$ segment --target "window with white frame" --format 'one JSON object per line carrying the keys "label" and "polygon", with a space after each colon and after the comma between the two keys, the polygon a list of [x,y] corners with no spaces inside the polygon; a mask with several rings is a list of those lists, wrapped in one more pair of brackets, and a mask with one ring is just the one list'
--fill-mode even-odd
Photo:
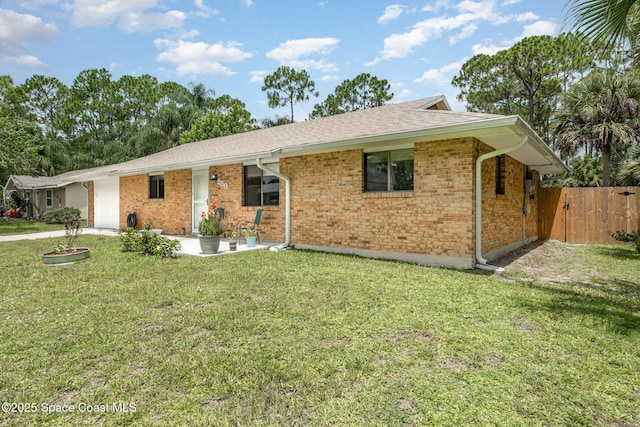
{"label": "window with white frame", "polygon": [[52,208],[53,206],[53,190],[46,190],[46,195],[45,199],[46,203],[46,208]]}

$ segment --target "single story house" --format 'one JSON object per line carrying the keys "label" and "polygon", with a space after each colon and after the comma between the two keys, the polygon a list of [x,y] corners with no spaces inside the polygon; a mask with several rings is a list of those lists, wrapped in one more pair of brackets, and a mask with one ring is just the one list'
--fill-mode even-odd
{"label": "single story house", "polygon": [[136,212],[139,226],[148,221],[168,234],[189,234],[197,232],[200,214],[213,199],[225,210],[225,221],[231,229],[239,219],[252,219],[259,208],[265,209],[259,232],[262,239],[300,248],[348,253],[466,269],[484,266],[487,262],[537,238],[537,192],[541,174],[564,174],[567,167],[520,117],[452,111],[443,95],[427,98],[186,144],[141,158],[75,175],[74,180],[87,183],[89,226],[110,228],[125,227],[128,213]]}
{"label": "single story house", "polygon": [[26,203],[30,206],[33,217],[38,220],[49,210],[60,207],[67,206],[78,208],[83,219],[88,219],[88,188],[86,183],[71,180],[75,176],[86,171],[73,171],[54,176],[11,175],[3,189],[4,199],[8,199],[14,192]]}

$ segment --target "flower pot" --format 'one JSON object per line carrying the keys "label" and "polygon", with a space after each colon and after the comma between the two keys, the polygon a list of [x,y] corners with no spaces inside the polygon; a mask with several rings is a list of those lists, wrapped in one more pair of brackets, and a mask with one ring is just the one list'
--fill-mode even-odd
{"label": "flower pot", "polygon": [[73,248],[68,250],[63,253],[51,252],[43,254],[42,257],[43,264],[48,265],[60,265],[71,264],[85,259],[90,256],[90,248]]}
{"label": "flower pot", "polygon": [[247,239],[247,246],[250,247],[256,247],[257,239],[257,237],[255,236],[247,236],[246,241]]}
{"label": "flower pot", "polygon": [[236,251],[237,249],[237,242],[229,242],[230,251]]}
{"label": "flower pot", "polygon": [[215,254],[218,252],[220,241],[221,236],[199,236],[199,240],[201,249],[201,253],[206,254]]}

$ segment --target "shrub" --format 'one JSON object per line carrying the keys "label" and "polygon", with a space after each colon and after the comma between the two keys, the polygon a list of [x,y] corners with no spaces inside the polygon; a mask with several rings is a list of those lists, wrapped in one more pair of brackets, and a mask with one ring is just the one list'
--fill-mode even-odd
{"label": "shrub", "polygon": [[165,258],[174,257],[176,252],[181,249],[181,245],[179,241],[155,234],[155,233],[142,232],[129,227],[124,230],[118,230],[118,235],[124,252],[138,252],[145,255],[151,255]]}
{"label": "shrub", "polygon": [[79,209],[72,207],[60,207],[51,210],[44,213],[43,217],[46,223],[56,223],[63,224],[70,221],[75,220],[80,220],[80,216],[81,214]]}
{"label": "shrub", "polygon": [[610,236],[619,241],[626,242],[631,242],[635,244],[637,252],[640,252],[640,229],[634,232],[630,233],[621,230],[614,232],[609,232]]}
{"label": "shrub", "polygon": [[138,252],[140,232],[131,227],[124,229],[120,229],[117,231],[121,244],[121,248],[123,252]]}

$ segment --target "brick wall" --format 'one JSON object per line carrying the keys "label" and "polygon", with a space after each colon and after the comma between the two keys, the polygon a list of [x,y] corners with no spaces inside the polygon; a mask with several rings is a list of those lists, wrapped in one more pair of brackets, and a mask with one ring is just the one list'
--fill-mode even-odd
{"label": "brick wall", "polygon": [[[244,168],[242,164],[234,164],[230,165],[218,166],[209,168],[209,176],[215,172],[218,176],[218,182],[209,181],[209,198],[218,202],[218,206],[225,209],[225,217],[224,222],[226,230],[234,230],[237,222],[241,220],[249,220],[253,222],[256,212],[260,208],[264,209],[260,226],[260,237],[262,241],[277,242],[284,242],[285,230],[285,218],[284,214],[285,208],[285,184],[282,180],[279,187],[280,197],[280,206],[243,206],[244,202]],[[226,189],[218,185],[221,180],[226,184]]]}
{"label": "brick wall", "polygon": [[126,227],[126,218],[128,213],[137,212],[137,228],[142,228],[147,221],[151,221],[153,228],[162,229],[165,234],[190,234],[192,225],[192,198],[191,169],[186,170],[170,171],[164,173],[165,187],[165,199],[149,199],[149,175],[145,174],[125,177],[120,177],[120,227]]}
{"label": "brick wall", "polygon": [[[496,194],[495,188],[496,182],[496,162],[494,157],[484,161],[482,167],[482,204],[483,208],[482,249],[483,253],[492,251],[537,236],[537,191],[533,200],[527,195],[525,199],[524,189],[526,166],[507,155],[506,160],[506,179],[505,194]],[[490,147],[480,143],[480,155],[494,150]],[[529,215],[523,215],[524,202],[531,204],[531,209]],[[534,176],[534,188],[537,188],[539,178],[537,172]],[[523,238],[523,218],[525,227]]]}
{"label": "brick wall", "polygon": [[363,152],[359,150],[336,152],[283,159],[279,169],[292,180],[292,243],[382,251],[403,252],[468,258],[473,256],[473,157],[475,142],[470,139],[415,144],[414,178],[414,192],[374,193],[363,193]]}
{"label": "brick wall", "polygon": [[[414,191],[385,193],[363,193],[363,150],[353,150],[326,153],[281,159],[278,169],[292,181],[292,244],[421,254],[469,259],[474,257],[475,222],[474,173],[476,156],[492,149],[472,138],[419,143],[414,145]],[[191,170],[165,172],[165,199],[149,199],[147,174],[120,178],[120,226],[126,226],[126,213],[136,211],[139,228],[148,220],[168,234],[190,233],[192,209]],[[495,195],[495,159],[483,162],[483,253],[522,241],[525,166],[507,156],[506,167],[506,195]],[[253,220],[258,207],[243,206],[243,164],[210,167],[208,173],[218,175],[219,181],[209,181],[209,198],[225,209],[225,227],[232,230],[239,219]],[[264,207],[260,236],[263,241],[279,242],[285,239],[285,182],[280,182],[280,207]],[[525,233],[528,238],[537,235],[537,199],[526,198],[531,205],[531,213],[525,217]],[[89,197],[89,210],[93,219],[93,197]],[[93,192],[93,183],[89,184],[89,193]],[[217,184],[224,181],[226,188]]]}

